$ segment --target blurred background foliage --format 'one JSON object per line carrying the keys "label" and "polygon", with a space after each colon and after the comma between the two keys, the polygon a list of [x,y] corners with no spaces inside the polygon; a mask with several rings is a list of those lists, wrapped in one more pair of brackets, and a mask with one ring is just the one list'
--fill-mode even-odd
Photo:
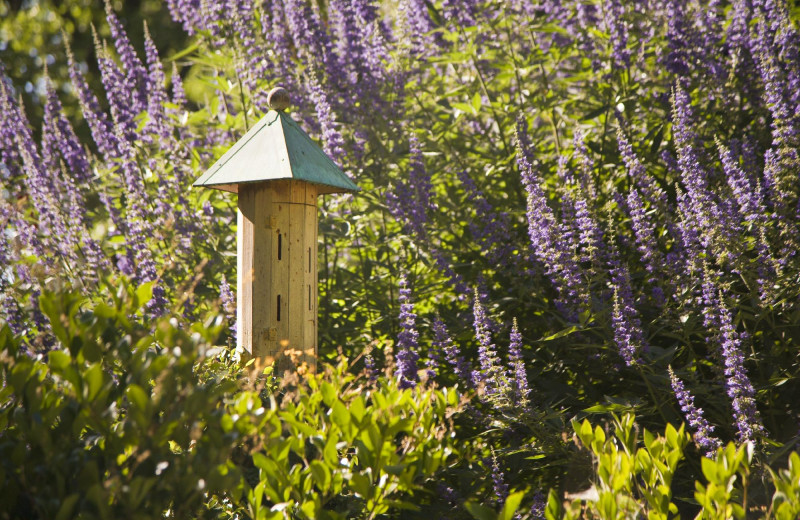
{"label": "blurred background foliage", "polygon": [[[96,91],[102,88],[97,62],[92,27],[96,28],[98,37],[108,39],[110,34],[106,19],[104,0],[1,0],[0,5],[0,58],[18,94],[28,108],[28,115],[34,129],[40,129],[43,112],[44,79],[45,71],[60,92],[69,96],[63,96],[66,114],[75,122],[77,130],[83,138],[89,138],[88,129],[82,120],[69,79],[65,49],[64,34],[91,87]],[[163,0],[113,0],[109,3],[120,18],[137,50],[143,52],[144,23],[148,25],[152,36],[163,58],[168,58],[188,45],[189,37],[170,17]]]}

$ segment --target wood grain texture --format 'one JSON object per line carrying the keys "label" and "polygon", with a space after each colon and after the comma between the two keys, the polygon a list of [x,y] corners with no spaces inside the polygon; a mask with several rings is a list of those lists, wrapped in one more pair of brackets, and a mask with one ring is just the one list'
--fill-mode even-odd
{"label": "wood grain texture", "polygon": [[317,299],[318,295],[317,232],[318,219],[316,203],[317,187],[309,183],[288,180],[240,186],[239,199],[237,257],[239,276],[237,286],[237,347],[244,353],[258,359],[260,364],[276,363],[277,372],[295,368],[292,360],[306,362],[313,371],[316,367],[317,345]]}
{"label": "wood grain texture", "polygon": [[253,353],[252,340],[253,325],[252,320],[253,260],[253,222],[255,215],[255,199],[253,190],[242,189],[239,194],[237,217],[237,349],[241,352],[251,355]]}

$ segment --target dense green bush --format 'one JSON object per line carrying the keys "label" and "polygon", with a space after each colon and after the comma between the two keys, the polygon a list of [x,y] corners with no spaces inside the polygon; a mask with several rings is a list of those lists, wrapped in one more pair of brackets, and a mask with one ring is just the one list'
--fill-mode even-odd
{"label": "dense green bush", "polygon": [[0,408],[0,518],[193,518],[197,517],[302,518],[374,518],[399,507],[416,511],[432,497],[423,484],[449,468],[469,462],[473,447],[453,437],[453,418],[464,405],[455,389],[401,390],[392,382],[371,383],[348,373],[345,363],[302,381],[284,379],[279,389],[268,375],[246,379],[236,373],[242,370],[226,361],[225,351],[210,345],[223,327],[218,318],[184,331],[165,317],[148,330],[131,320],[150,299],[149,285],[135,291],[122,286],[113,301],[93,304],[73,294],[46,294],[40,299],[43,309],[55,324],[54,333],[67,348],[36,357],[28,356],[6,326],[1,330],[3,399]]}

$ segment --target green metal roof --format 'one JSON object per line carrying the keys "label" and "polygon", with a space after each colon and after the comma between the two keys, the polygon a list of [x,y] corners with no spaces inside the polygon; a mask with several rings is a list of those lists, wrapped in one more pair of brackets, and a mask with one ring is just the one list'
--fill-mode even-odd
{"label": "green metal roof", "polygon": [[321,186],[320,193],[330,193],[360,191],[356,185],[289,116],[281,112],[271,110],[257,123],[199,178],[194,182],[193,186],[202,186],[234,192],[238,192],[238,184],[245,183],[287,179],[303,180]]}

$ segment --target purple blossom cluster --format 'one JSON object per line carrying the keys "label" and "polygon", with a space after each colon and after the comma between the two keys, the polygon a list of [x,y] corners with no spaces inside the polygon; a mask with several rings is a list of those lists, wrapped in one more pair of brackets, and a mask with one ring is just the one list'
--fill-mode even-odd
{"label": "purple blossom cluster", "polygon": [[476,288],[473,303],[473,310],[475,335],[478,342],[478,360],[479,368],[473,372],[472,378],[476,383],[484,385],[485,396],[489,399],[506,400],[509,393],[509,382],[506,371],[503,367],[497,352],[497,348],[491,338],[491,324],[486,312],[479,293]]}
{"label": "purple blossom cluster", "polygon": [[433,323],[433,329],[434,337],[433,342],[436,346],[437,350],[444,353],[447,362],[452,368],[459,382],[463,382],[466,387],[471,388],[475,386],[475,382],[473,378],[473,370],[471,364],[465,358],[458,347],[452,339],[445,324],[438,316]]}
{"label": "purple blossom cluster", "polygon": [[419,356],[418,352],[418,333],[416,327],[416,316],[411,298],[411,290],[408,286],[408,282],[405,276],[400,281],[399,295],[400,311],[399,317],[401,330],[397,338],[396,356],[398,365],[397,376],[401,388],[413,388],[419,380],[418,367]]}
{"label": "purple blossom cluster", "polygon": [[612,327],[614,331],[614,340],[622,358],[628,366],[638,363],[640,355],[647,351],[649,347],[642,328],[641,321],[634,305],[634,299],[628,267],[620,261],[617,254],[613,254],[610,267],[611,281],[613,293]]}
{"label": "purple blossom cluster", "polygon": [[668,367],[669,374],[673,391],[681,407],[681,410],[689,425],[694,431],[694,440],[703,451],[707,457],[711,457],[722,444],[720,440],[713,435],[714,427],[705,419],[703,410],[695,406],[694,402],[694,398],[691,394],[685,387],[683,383],[674,373],[671,367]]}
{"label": "purple blossom cluster", "polygon": [[520,123],[517,129],[517,141],[518,145],[517,162],[521,172],[523,185],[527,194],[527,214],[528,232],[532,249],[539,261],[545,266],[548,276],[559,292],[561,303],[568,313],[572,314],[585,305],[588,299],[582,277],[582,272],[574,256],[558,244],[558,236],[565,230],[557,221],[553,211],[549,206],[538,175],[530,159],[530,152],[526,145],[527,141],[525,123]]}
{"label": "purple blossom cluster", "polygon": [[514,381],[514,389],[518,404],[527,409],[530,390],[528,383],[526,366],[523,356],[523,347],[522,336],[519,331],[516,318],[514,318],[510,335],[509,354],[509,362]]}
{"label": "purple blossom cluster", "polygon": [[410,148],[408,173],[404,180],[398,182],[394,189],[386,194],[387,203],[392,214],[400,222],[409,233],[413,233],[420,239],[424,240],[427,235],[425,228],[428,218],[428,211],[435,209],[431,196],[432,186],[430,176],[425,167],[419,141],[415,136],[411,136],[409,140]]}

